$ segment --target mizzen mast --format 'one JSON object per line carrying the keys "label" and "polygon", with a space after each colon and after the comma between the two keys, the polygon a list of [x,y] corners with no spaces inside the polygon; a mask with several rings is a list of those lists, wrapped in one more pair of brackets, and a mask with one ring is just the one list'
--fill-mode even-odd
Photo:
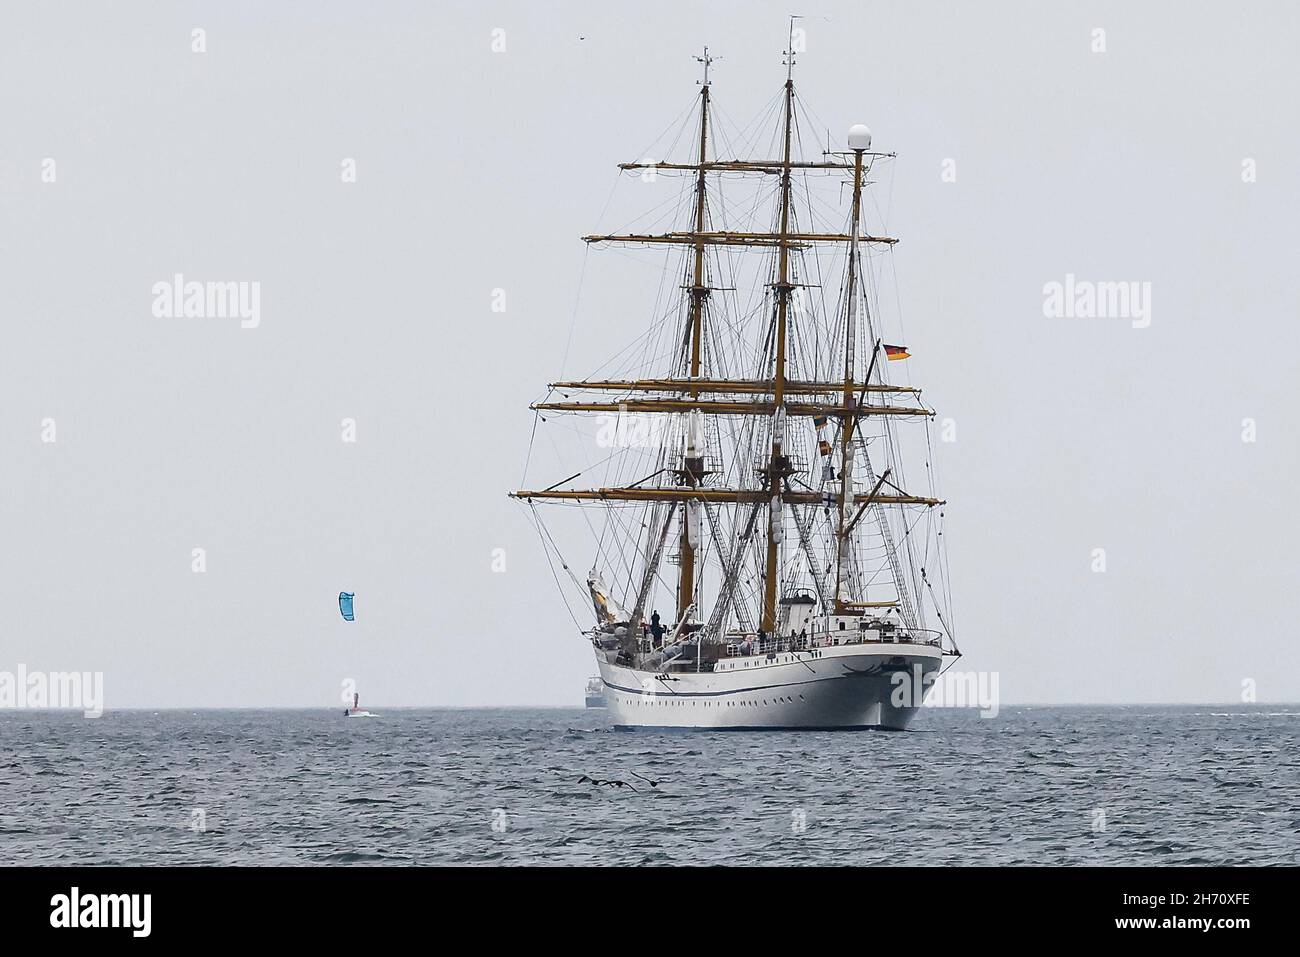
{"label": "mizzen mast", "polygon": [[[852,506],[853,438],[856,417],[851,410],[857,400],[854,390],[855,326],[857,295],[858,244],[856,239],[859,226],[864,152],[870,145],[870,133],[856,127],[851,132],[851,145],[854,155],[854,167],[849,250],[846,283],[847,289],[843,404],[848,412],[843,416],[841,430],[840,493],[838,513],[834,607],[836,615],[844,612],[844,587],[849,568],[850,530],[848,512]],[[853,140],[853,133],[863,138]]]}

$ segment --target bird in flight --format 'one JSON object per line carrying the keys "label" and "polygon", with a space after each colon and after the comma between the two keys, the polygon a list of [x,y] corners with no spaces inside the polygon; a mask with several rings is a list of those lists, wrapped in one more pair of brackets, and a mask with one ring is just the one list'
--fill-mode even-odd
{"label": "bird in flight", "polygon": [[603,780],[590,777],[584,774],[578,779],[578,783],[591,783],[593,786],[624,787],[628,788],[634,792],[638,790],[634,786],[627,782],[612,779],[608,780]]}

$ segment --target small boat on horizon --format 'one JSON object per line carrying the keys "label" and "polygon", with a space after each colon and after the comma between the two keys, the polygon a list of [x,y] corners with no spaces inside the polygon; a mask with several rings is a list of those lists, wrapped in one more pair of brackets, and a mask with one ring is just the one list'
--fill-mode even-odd
{"label": "small boat on horizon", "polygon": [[344,717],[355,718],[365,718],[378,717],[378,715],[368,711],[360,709],[359,704],[359,694],[354,693],[353,704],[351,708],[346,708],[344,712]]}

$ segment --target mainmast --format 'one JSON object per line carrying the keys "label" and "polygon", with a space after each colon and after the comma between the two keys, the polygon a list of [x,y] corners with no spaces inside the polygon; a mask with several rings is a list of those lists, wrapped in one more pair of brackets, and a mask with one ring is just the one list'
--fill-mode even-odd
{"label": "mainmast", "polygon": [[[701,345],[704,305],[710,291],[704,282],[706,197],[706,189],[709,95],[709,66],[713,60],[705,46],[702,57],[695,58],[704,66],[700,97],[699,167],[696,188],[695,229],[697,238],[694,254],[693,282],[689,290],[690,314],[689,377],[694,381],[701,376]],[[677,621],[681,622],[694,600],[697,545],[700,527],[699,504],[691,501],[682,513],[679,552],[679,577]],[[681,476],[686,487],[693,488],[701,484],[704,474],[704,460],[700,446],[702,436],[697,434],[698,412],[687,412],[685,433],[686,448]],[[689,393],[694,400],[699,397],[699,389],[692,387]]]}
{"label": "mainmast", "polygon": [[777,601],[779,549],[783,535],[782,527],[783,515],[781,501],[783,480],[790,471],[789,457],[783,453],[785,415],[784,411],[786,343],[789,298],[793,287],[789,281],[791,164],[794,89],[792,75],[794,54],[792,41],[786,53],[788,72],[785,86],[784,145],[781,174],[780,224],[777,239],[779,250],[778,279],[774,286],[776,294],[776,331],[773,400],[774,407],[771,457],[768,470],[771,498],[765,568],[762,629],[770,635],[775,626]]}

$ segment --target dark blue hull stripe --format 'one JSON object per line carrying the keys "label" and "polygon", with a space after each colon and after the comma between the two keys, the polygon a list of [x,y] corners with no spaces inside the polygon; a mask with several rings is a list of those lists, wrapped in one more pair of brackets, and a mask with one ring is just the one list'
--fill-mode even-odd
{"label": "dark blue hull stripe", "polygon": [[[678,692],[670,688],[648,692],[641,689],[626,688],[606,682],[606,687],[619,691],[643,697],[660,697],[668,695],[676,697],[716,697],[794,687],[851,677],[851,675],[833,675],[805,681],[744,688],[731,691],[703,692]],[[660,685],[666,685],[670,682],[656,682]]]}

